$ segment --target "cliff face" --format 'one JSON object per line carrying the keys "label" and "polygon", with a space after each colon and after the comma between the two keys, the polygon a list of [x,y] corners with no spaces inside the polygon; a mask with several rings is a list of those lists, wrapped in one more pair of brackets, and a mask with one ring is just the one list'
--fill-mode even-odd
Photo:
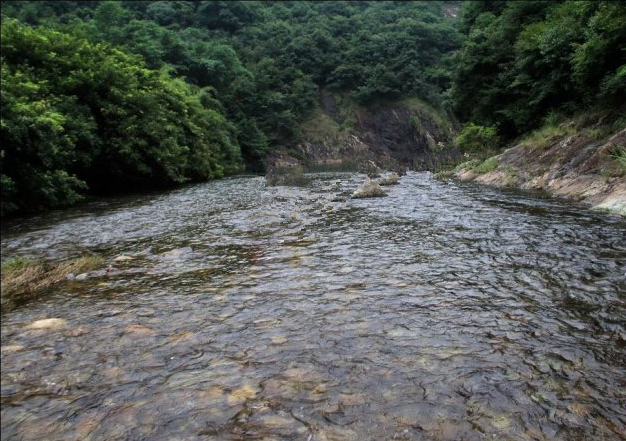
{"label": "cliff face", "polygon": [[391,169],[421,169],[433,157],[442,153],[455,158],[460,155],[451,146],[454,125],[449,116],[416,99],[409,99],[393,102],[379,103],[369,106],[358,106],[344,97],[334,95],[322,90],[319,99],[319,105],[308,120],[301,125],[301,140],[288,154],[275,152],[269,158],[271,165],[284,165],[296,161],[308,164],[339,164],[346,161],[370,160],[382,168]]}
{"label": "cliff face", "polygon": [[523,189],[542,189],[556,196],[573,199],[595,208],[626,215],[626,172],[612,154],[616,148],[626,148],[626,128],[603,139],[594,140],[581,133],[568,134],[551,140],[547,146],[517,145],[496,156],[497,167],[486,173],[480,174],[471,169],[465,169],[460,175],[461,180],[466,181],[471,180],[482,183],[502,187],[515,187]]}

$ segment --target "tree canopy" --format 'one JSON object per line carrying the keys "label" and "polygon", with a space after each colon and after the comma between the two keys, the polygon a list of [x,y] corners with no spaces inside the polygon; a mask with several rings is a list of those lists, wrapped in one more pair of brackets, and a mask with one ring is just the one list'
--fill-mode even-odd
{"label": "tree canopy", "polygon": [[496,125],[503,135],[510,138],[535,127],[551,112],[570,113],[595,106],[618,108],[626,102],[626,6],[623,2],[581,1],[552,2],[534,1],[513,2],[477,1],[466,4],[462,18],[461,29],[466,38],[461,49],[456,55],[452,93],[455,111],[460,118],[487,126]]}
{"label": "tree canopy", "polygon": [[620,108],[626,100],[626,5],[620,2],[570,1],[379,2],[365,1],[301,2],[223,1],[3,1],[2,6],[2,154],[2,214],[71,204],[88,194],[160,187],[215,178],[244,169],[262,171],[268,150],[300,142],[298,128],[314,110],[322,90],[342,95],[365,107],[383,101],[417,97],[438,109],[453,109],[461,121],[487,127],[494,138],[506,140],[537,126],[551,112],[571,112],[591,106]]}

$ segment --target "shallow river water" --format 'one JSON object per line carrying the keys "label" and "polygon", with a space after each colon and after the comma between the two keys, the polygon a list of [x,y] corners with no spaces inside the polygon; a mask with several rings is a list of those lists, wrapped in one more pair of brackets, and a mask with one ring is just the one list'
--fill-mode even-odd
{"label": "shallow river water", "polygon": [[[427,173],[408,173],[386,198],[350,200],[349,195],[364,178],[362,174],[315,174],[305,187],[265,187],[265,178],[238,177],[147,196],[110,199],[3,225],[2,260],[17,256],[59,259],[93,253],[103,256],[109,268],[105,275],[66,282],[2,315],[2,440],[482,440],[626,440],[626,222],[618,217],[595,213],[567,202],[486,187],[436,181]],[[50,318],[64,319],[66,324],[50,329],[32,329],[32,322]]]}

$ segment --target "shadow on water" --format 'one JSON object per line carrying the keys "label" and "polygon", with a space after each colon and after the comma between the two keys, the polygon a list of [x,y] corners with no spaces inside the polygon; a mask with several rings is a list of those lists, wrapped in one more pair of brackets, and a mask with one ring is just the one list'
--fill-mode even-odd
{"label": "shadow on water", "polygon": [[589,212],[573,204],[528,194],[438,181],[425,173],[408,173],[384,198],[352,200],[350,196],[365,175],[331,172],[305,175],[305,186],[267,186],[264,177],[238,177],[145,197],[98,202],[46,217],[23,219],[3,231],[2,258],[20,256],[59,259],[97,250],[110,269],[104,274],[66,282],[11,311],[2,311],[2,439],[131,439],[460,440],[500,439],[531,440],[623,439],[626,428],[624,368],[626,361],[626,224],[622,219]]}

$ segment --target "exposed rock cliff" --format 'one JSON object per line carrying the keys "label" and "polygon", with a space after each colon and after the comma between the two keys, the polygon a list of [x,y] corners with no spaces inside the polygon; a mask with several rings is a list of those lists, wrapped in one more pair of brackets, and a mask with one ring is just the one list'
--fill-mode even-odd
{"label": "exposed rock cliff", "polygon": [[[340,164],[347,161],[367,162],[372,161],[380,168],[398,170],[428,168],[426,165],[433,157],[441,154],[442,145],[451,146],[454,125],[448,115],[417,99],[409,99],[395,102],[379,103],[369,106],[359,106],[348,99],[322,90],[319,97],[319,105],[308,120],[301,125],[301,141],[287,154],[291,159],[285,159],[285,153],[279,154],[270,155],[269,161],[272,166],[297,160],[306,164]],[[447,146],[446,155],[457,157],[458,152]]]}

